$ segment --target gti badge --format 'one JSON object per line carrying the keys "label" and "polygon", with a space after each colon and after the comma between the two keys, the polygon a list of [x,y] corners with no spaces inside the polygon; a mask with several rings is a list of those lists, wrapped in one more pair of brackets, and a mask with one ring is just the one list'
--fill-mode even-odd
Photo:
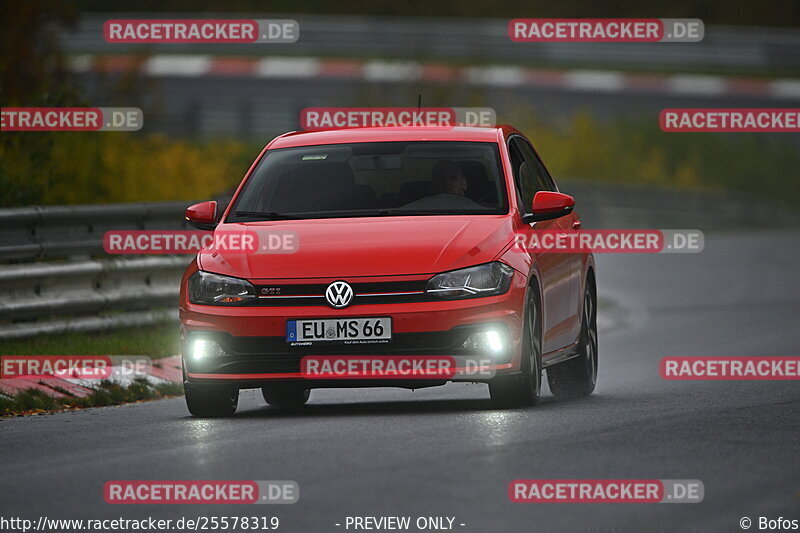
{"label": "gti badge", "polygon": [[326,300],[331,307],[339,309],[349,306],[351,304],[354,295],[352,287],[345,281],[335,281],[328,286],[325,293]]}

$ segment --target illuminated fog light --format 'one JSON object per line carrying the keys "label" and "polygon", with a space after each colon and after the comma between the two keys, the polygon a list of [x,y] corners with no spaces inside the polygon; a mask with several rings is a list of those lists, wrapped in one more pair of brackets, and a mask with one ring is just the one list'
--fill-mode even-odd
{"label": "illuminated fog light", "polygon": [[474,333],[467,338],[463,345],[463,348],[485,352],[498,353],[504,350],[505,346],[503,336],[497,330],[485,330]]}
{"label": "illuminated fog light", "polygon": [[204,339],[194,339],[191,344],[190,354],[192,359],[196,361],[209,360],[207,359],[226,355],[226,353],[218,343],[212,340]]}

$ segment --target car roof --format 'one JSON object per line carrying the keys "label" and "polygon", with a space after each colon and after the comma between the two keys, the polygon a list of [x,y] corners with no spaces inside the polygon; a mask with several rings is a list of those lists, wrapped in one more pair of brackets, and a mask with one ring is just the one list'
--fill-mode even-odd
{"label": "car roof", "polygon": [[519,133],[515,129],[509,126],[481,127],[468,127],[459,126],[451,128],[433,127],[375,127],[341,128],[325,130],[296,132],[289,132],[272,140],[266,148],[272,149],[304,146],[358,142],[424,141],[454,141],[495,142],[502,141],[504,137],[512,133]]}

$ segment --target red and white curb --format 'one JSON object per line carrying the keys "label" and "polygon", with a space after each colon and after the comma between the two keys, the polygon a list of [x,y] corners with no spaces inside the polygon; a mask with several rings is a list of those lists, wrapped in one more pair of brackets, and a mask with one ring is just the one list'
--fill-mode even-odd
{"label": "red and white curb", "polygon": [[575,69],[571,70],[541,69],[499,65],[481,66],[459,66],[411,61],[364,60],[305,57],[259,57],[159,54],[144,58],[127,55],[80,55],[70,57],[70,69],[75,73],[98,72],[110,73],[139,72],[149,76],[192,77],[217,76],[242,76],[266,79],[346,79],[373,82],[396,82],[463,83],[482,86],[552,88],[574,91],[598,92],[657,93],[672,95],[718,96],[727,95],[767,97],[777,99],[800,99],[800,79],[774,79],[694,74],[629,73],[616,71]]}
{"label": "red and white curb", "polygon": [[[78,379],[0,379],[0,395],[12,397],[26,390],[34,389],[54,398],[66,398],[73,397],[82,398],[91,395],[97,388],[101,382],[100,380]],[[131,385],[135,379],[146,379],[149,384],[156,385],[182,382],[181,357],[177,355],[159,359],[154,359],[147,372],[140,372],[132,373],[129,369],[113,366],[111,368],[111,377],[107,380],[118,384],[124,387]]]}

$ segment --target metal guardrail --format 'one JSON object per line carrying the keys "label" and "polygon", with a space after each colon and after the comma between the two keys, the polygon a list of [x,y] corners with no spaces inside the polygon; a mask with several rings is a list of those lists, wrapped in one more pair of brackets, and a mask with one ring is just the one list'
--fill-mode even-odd
{"label": "metal guardrail", "polygon": [[103,253],[102,240],[104,232],[114,229],[124,230],[145,229],[183,229],[187,227],[182,214],[189,202],[161,202],[157,203],[138,203],[15,208],[0,210],[0,261],[28,261],[42,259]]}
{"label": "metal guardrail", "polygon": [[187,256],[120,256],[109,259],[103,248],[103,234],[109,230],[171,230],[188,228],[182,214],[189,202],[164,202],[15,208],[0,210],[0,263],[0,339],[19,338],[42,334],[57,334],[72,331],[85,331],[135,325],[146,325],[177,317],[176,307],[180,276],[191,259]]}
{"label": "metal guardrail", "polygon": [[[175,320],[180,276],[191,259],[187,256],[108,256],[103,252],[102,237],[106,230],[159,229],[168,230],[186,228],[182,213],[189,202],[169,202],[20,208],[0,210],[0,339],[20,338],[43,334],[56,334],[152,324],[167,320]],[[717,229],[800,226],[800,215],[778,208],[772,203],[733,195],[707,192],[666,190],[574,180],[559,180],[562,190],[576,197],[577,210],[588,229],[656,228],[661,229]]]}
{"label": "metal guardrail", "polygon": [[[265,14],[241,13],[210,14],[206,13],[159,13],[158,18],[292,18],[300,22],[300,39],[296,43],[260,45],[248,44],[164,44],[134,45],[105,42],[102,31],[103,23],[109,19],[139,19],[154,18],[152,14],[134,13],[92,14],[83,15],[75,28],[63,33],[62,40],[65,50],[72,54],[130,53],[135,52],[162,53],[315,55],[348,57],[357,56],[403,59],[435,59],[468,62],[512,63],[532,65],[599,65],[652,70],[654,66],[698,70],[710,68],[771,70],[776,69],[791,69],[795,71],[800,67],[800,31],[789,28],[776,28],[706,25],[704,41],[694,43],[514,43],[507,36],[507,19],[282,14],[271,17]],[[521,10],[519,17],[530,16]]]}
{"label": "metal guardrail", "polygon": [[32,319],[50,315],[93,314],[112,309],[144,309],[174,303],[176,280],[188,263],[187,257],[173,256],[128,259],[94,260],[75,262],[48,262],[29,264],[10,265],[0,269],[0,292],[4,297],[0,304],[0,320],[13,319]]}

